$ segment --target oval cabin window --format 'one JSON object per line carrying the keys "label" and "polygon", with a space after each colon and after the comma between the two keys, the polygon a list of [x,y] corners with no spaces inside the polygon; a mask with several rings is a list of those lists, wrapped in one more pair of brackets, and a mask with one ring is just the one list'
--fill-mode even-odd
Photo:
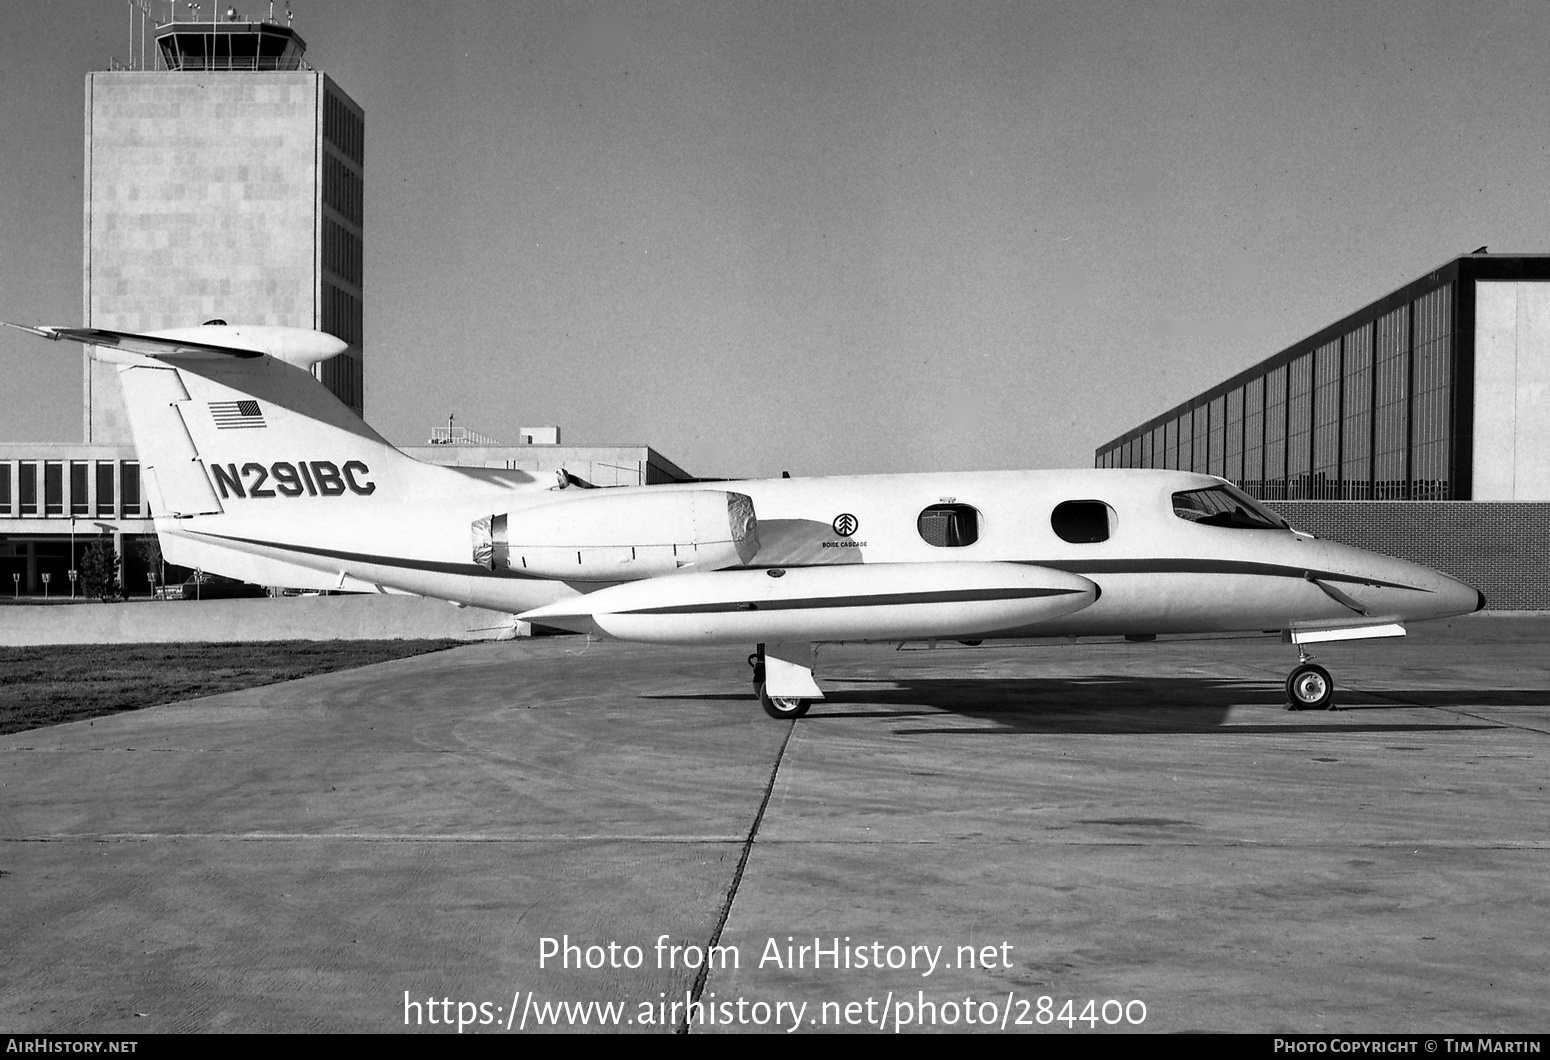
{"label": "oval cabin window", "polygon": [[973,507],[961,504],[937,504],[924,509],[918,517],[917,528],[921,538],[934,547],[961,547],[973,544],[978,539],[980,513]]}
{"label": "oval cabin window", "polygon": [[1111,532],[1111,509],[1103,502],[1094,500],[1065,501],[1054,508],[1051,518],[1052,528],[1061,539],[1070,543],[1096,543],[1108,540]]}

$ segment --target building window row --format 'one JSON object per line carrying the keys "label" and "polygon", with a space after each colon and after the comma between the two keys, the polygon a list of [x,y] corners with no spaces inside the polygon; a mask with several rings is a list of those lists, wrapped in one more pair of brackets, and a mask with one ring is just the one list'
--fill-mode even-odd
{"label": "building window row", "polygon": [[332,152],[325,152],[322,191],[324,204],[358,227],[363,224],[363,177]]}
{"label": "building window row", "polygon": [[323,221],[323,268],[358,288],[362,287],[362,238],[329,218]]}
{"label": "building window row", "polygon": [[142,512],[139,465],[137,461],[20,461],[0,461],[0,517],[21,518],[144,518],[150,515],[148,508]]}
{"label": "building window row", "polygon": [[332,284],[324,282],[321,312],[321,330],[338,337],[358,349],[362,347],[362,308],[360,299]]}
{"label": "building window row", "polygon": [[336,95],[326,93],[324,101],[324,139],[357,165],[363,165],[363,119],[352,110]]}
{"label": "building window row", "polygon": [[1099,454],[1098,466],[1167,468],[1206,473],[1226,478],[1260,499],[1456,499],[1452,470],[1455,337],[1452,323],[1455,292],[1450,282],[1289,360],[1144,432],[1136,433]]}
{"label": "building window row", "polygon": [[[342,339],[359,351],[362,345],[362,306],[359,298],[325,281],[321,309],[321,330]],[[363,415],[363,366],[358,354],[348,351],[315,366],[316,376],[325,387],[358,415]]]}
{"label": "building window row", "polygon": [[325,387],[358,415],[363,413],[363,376],[361,362],[351,354],[347,352],[318,364],[318,377]]}

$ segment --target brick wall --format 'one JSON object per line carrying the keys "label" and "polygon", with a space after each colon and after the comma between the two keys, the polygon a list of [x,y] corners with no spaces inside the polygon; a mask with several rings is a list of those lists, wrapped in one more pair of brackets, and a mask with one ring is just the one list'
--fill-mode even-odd
{"label": "brick wall", "polygon": [[1416,562],[1444,572],[1484,591],[1488,610],[1550,610],[1550,503],[1468,502],[1388,502],[1276,501],[1264,503],[1298,528],[1327,539]]}

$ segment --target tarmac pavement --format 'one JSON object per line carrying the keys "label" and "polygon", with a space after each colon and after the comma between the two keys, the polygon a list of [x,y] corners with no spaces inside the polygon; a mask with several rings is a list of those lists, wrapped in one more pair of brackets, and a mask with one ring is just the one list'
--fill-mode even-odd
{"label": "tarmac pavement", "polygon": [[[795,724],[766,718],[752,696],[743,650],[662,648],[569,638],[495,642],[0,738],[0,1032],[363,1031],[512,1031],[616,1022],[624,1030],[871,1030],[1178,1031],[1529,1033],[1546,1029],[1550,844],[1550,618],[1484,615],[1416,629],[1406,640],[1319,646],[1338,687],[1339,712],[1288,713],[1280,687],[1297,654],[1272,639],[821,649],[818,678],[831,695]],[[716,968],[693,965],[714,942]]]}

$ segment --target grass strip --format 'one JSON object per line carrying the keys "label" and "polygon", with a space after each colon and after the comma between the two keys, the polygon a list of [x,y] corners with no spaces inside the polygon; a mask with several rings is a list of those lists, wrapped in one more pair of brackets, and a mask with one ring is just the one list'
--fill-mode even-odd
{"label": "grass strip", "polygon": [[347,669],[447,649],[464,643],[450,640],[353,640],[217,643],[79,645],[0,648],[0,735]]}

